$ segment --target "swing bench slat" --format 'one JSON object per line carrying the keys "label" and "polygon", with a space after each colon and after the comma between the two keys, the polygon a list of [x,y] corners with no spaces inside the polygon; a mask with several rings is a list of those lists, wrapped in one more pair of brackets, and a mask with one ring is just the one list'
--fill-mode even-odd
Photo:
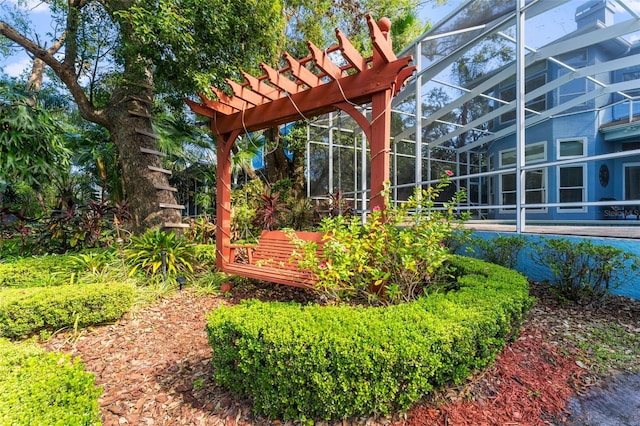
{"label": "swing bench slat", "polygon": [[[263,231],[256,245],[230,245],[231,251],[230,262],[224,266],[223,272],[260,280],[297,287],[306,288],[314,287],[317,281],[314,275],[310,272],[299,268],[297,262],[293,257],[294,251],[298,250],[288,234],[282,231]],[[322,233],[314,232],[295,232],[296,237],[303,240],[316,242],[318,249],[318,255],[321,255],[324,241]],[[238,249],[246,249],[248,263],[237,263]]]}

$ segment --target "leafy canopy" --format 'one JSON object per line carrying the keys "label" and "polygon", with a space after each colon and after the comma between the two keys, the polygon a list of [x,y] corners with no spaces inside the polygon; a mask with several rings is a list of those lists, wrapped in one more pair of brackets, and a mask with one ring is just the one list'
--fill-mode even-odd
{"label": "leafy canopy", "polygon": [[0,87],[0,165],[0,184],[10,184],[25,183],[31,186],[41,186],[56,172],[68,166],[70,153],[65,145],[63,137],[63,129],[50,111],[44,108],[34,98],[28,98],[18,91],[10,84],[4,82]]}

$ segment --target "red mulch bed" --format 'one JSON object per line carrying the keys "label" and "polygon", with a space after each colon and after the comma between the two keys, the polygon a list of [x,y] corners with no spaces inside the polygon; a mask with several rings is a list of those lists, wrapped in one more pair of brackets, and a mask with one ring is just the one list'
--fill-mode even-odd
{"label": "red mulch bed", "polygon": [[[80,357],[88,370],[95,373],[97,382],[104,390],[99,402],[104,425],[279,425],[284,422],[257,418],[251,413],[250,402],[235,398],[213,382],[210,354],[205,331],[205,314],[220,305],[237,303],[242,298],[253,297],[265,300],[310,300],[309,294],[297,289],[265,284],[233,289],[232,297],[217,295],[198,295],[190,290],[185,290],[128,314],[116,324],[86,329],[77,333],[60,333],[42,344],[48,349],[67,352]],[[563,423],[565,403],[581,387],[596,380],[583,367],[561,336],[585,316],[570,309],[555,305],[540,286],[537,290],[541,299],[533,309],[517,340],[509,344],[498,357],[494,365],[470,378],[467,383],[437,391],[418,403],[407,413],[388,418],[355,419],[338,424],[449,425],[546,425]],[[617,313],[608,312],[599,314],[608,319]]]}
{"label": "red mulch bed", "polygon": [[547,342],[539,329],[529,324],[524,327],[518,340],[506,347],[498,357],[494,365],[457,391],[451,389],[436,401],[431,398],[431,404],[419,404],[410,410],[405,425],[457,425],[461,426],[510,425],[524,425],[537,426],[549,425],[552,419],[562,420],[562,416],[567,400],[575,394],[575,390],[580,384],[581,369],[576,363],[574,358],[562,355],[556,346]]}

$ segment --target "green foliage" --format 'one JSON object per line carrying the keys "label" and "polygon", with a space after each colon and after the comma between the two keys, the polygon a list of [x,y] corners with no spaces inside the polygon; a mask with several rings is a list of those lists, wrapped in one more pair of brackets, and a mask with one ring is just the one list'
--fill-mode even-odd
{"label": "green foliage", "polygon": [[121,264],[114,251],[103,250],[101,251],[87,251],[75,254],[53,255],[26,257],[0,263],[0,287],[22,288],[31,287],[48,287],[69,284],[84,284],[113,281],[117,278],[122,278]]}
{"label": "green foliage", "polygon": [[134,295],[134,288],[127,284],[117,283],[101,284],[67,285],[46,288],[42,287],[18,289],[0,289],[0,337],[18,338],[26,336],[44,329],[53,330],[77,326],[81,327],[113,321],[119,318],[131,308]]}
{"label": "green foliage", "polygon": [[286,34],[292,39],[287,42],[290,50],[303,56],[308,52],[305,43],[309,39],[323,48],[336,43],[334,30],[339,27],[352,41],[355,47],[366,55],[370,53],[372,48],[366,23],[363,18],[363,11],[369,12],[376,20],[387,16],[392,22],[391,34],[394,44],[394,51],[398,52],[423,32],[425,28],[416,15],[416,11],[419,1],[413,0],[389,0],[385,1],[373,0],[335,2],[330,0],[317,0],[313,2],[301,0],[286,3],[286,14],[290,17]]}
{"label": "green foliage", "polygon": [[67,283],[69,278],[69,271],[65,269],[65,264],[69,257],[62,255],[49,255],[47,256],[41,256],[21,258],[14,261],[0,263],[0,288],[5,287],[13,287],[17,288],[30,287],[44,287],[61,285]]}
{"label": "green foliage", "polygon": [[252,237],[257,238],[262,230],[255,225],[259,200],[260,196],[265,190],[264,183],[258,179],[253,179],[244,184],[242,188],[234,189],[231,194],[232,204],[232,213],[231,224],[232,240],[244,240]]}
{"label": "green foliage", "polygon": [[528,240],[522,236],[509,236],[499,235],[490,239],[474,238],[472,241],[480,258],[485,260],[508,268],[513,269],[517,266],[518,257],[522,250],[528,246]]}
{"label": "green foliage", "polygon": [[230,282],[231,278],[227,274],[216,271],[210,271],[193,278],[193,285],[197,290],[198,293],[209,294],[219,294],[221,285],[226,282]]}
{"label": "green foliage", "polygon": [[[116,11],[116,16],[124,28],[131,28],[132,34],[123,31],[125,38],[122,52],[128,57],[141,56],[155,65],[155,81],[163,93],[183,94],[200,90],[209,90],[213,78],[215,86],[222,87],[223,77],[237,75],[239,69],[247,71],[257,70],[260,62],[272,63],[278,54],[279,40],[284,35],[284,17],[280,2],[213,0],[188,0],[177,3],[161,1],[156,3],[130,7]],[[206,46],[206,54],[203,54],[202,46]]]}
{"label": "green foliage", "polygon": [[414,299],[422,294],[431,285],[446,277],[446,263],[449,253],[445,243],[451,236],[455,228],[455,223],[462,220],[454,215],[456,203],[464,200],[466,193],[457,192],[450,201],[437,205],[436,200],[450,183],[449,176],[445,174],[439,183],[424,190],[417,190],[408,201],[397,207],[389,207],[383,214],[380,210],[371,212],[366,223],[362,224],[359,216],[348,219],[341,216],[324,218],[319,228],[326,234],[322,255],[318,256],[316,243],[294,239],[301,251],[297,254],[300,268],[311,271],[319,279],[316,288],[330,298],[377,301],[382,300],[387,303],[398,303]]}
{"label": "green foliage", "polygon": [[207,214],[203,214],[193,219],[189,222],[190,228],[185,232],[185,237],[188,242],[199,244],[215,244],[215,231],[216,229],[215,224]]}
{"label": "green foliage", "polygon": [[612,246],[595,244],[586,239],[575,242],[562,238],[557,239],[543,238],[540,242],[536,243],[532,255],[533,260],[548,267],[553,275],[552,281],[559,297],[582,304],[598,303],[614,289],[620,283],[637,277],[640,266],[640,259],[633,254]]}
{"label": "green foliage", "polygon": [[637,373],[639,370],[637,361],[640,356],[640,334],[615,323],[602,323],[578,329],[572,329],[567,337],[575,343],[582,351],[581,355],[586,363],[597,369],[598,374],[608,374],[613,370]]}
{"label": "green foliage", "polygon": [[115,252],[111,251],[102,250],[100,251],[93,251],[68,255],[65,267],[72,271],[80,273],[87,272],[94,274],[101,274],[107,271],[116,259]]}
{"label": "green foliage", "polygon": [[251,301],[231,307],[220,307],[208,315],[207,328],[215,369],[215,380],[232,391],[252,399],[256,413],[263,416],[288,419],[333,419],[389,413],[396,410],[405,410],[435,387],[450,382],[458,383],[466,379],[471,371],[486,366],[495,356],[522,321],[532,302],[528,294],[527,280],[517,272],[474,259],[452,256],[451,263],[457,275],[456,291],[439,291],[409,303],[380,307],[339,305],[325,306]]}
{"label": "green foliage", "polygon": [[[154,276],[159,273],[165,273],[174,276],[182,272],[193,272],[192,260],[193,258],[193,246],[186,243],[185,238],[172,232],[166,232],[159,229],[151,229],[140,236],[132,236],[131,241],[131,245],[124,251],[131,269],[128,276],[133,276],[138,270],[142,270],[148,275]],[[167,271],[162,271],[164,266]]]}
{"label": "green foliage", "polygon": [[101,425],[98,398],[102,391],[96,387],[93,374],[84,371],[84,365],[77,359],[72,360],[69,355],[52,352],[46,352],[33,344],[15,344],[0,338],[0,414],[0,425],[66,426]]}
{"label": "green foliage", "polygon": [[202,271],[207,271],[211,270],[213,266],[216,262],[216,248],[215,244],[199,244],[193,246],[193,267],[195,272]]}
{"label": "green foliage", "polygon": [[46,182],[58,171],[67,167],[69,163],[69,151],[66,147],[62,135],[62,130],[52,114],[40,105],[32,98],[28,98],[9,84],[1,84],[0,89],[0,157],[0,184],[22,182],[32,186],[40,186]]}

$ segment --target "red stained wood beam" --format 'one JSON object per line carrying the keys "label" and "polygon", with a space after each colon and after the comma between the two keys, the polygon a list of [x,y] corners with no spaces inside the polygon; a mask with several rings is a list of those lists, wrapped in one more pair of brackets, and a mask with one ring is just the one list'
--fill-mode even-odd
{"label": "red stained wood beam", "polygon": [[271,100],[275,100],[283,97],[279,90],[269,85],[263,81],[245,72],[242,72],[243,76],[252,90],[267,98]]}
{"label": "red stained wood beam", "polygon": [[319,48],[311,42],[308,42],[308,47],[316,66],[323,71],[325,75],[334,80],[342,78],[342,69],[332,62],[329,57],[327,52]]}
{"label": "red stained wood beam", "polygon": [[248,106],[247,102],[241,99],[228,95],[221,90],[215,87],[211,87],[211,89],[216,95],[219,98],[219,102],[225,105],[227,105],[240,111],[247,108]]}
{"label": "red stained wood beam", "polygon": [[[409,67],[412,71],[416,68],[408,65],[412,58],[408,56],[388,64],[384,64],[376,69],[371,68],[343,78],[338,81],[332,81],[310,89],[261,105],[250,108],[230,115],[216,118],[216,132],[221,135],[237,130],[255,131],[303,119],[302,115],[308,118],[336,110],[336,105],[347,101],[362,105],[370,102],[374,94],[393,88],[405,82],[396,80],[400,71]],[[408,77],[411,73],[402,73]],[[211,117],[211,114],[202,114]]]}
{"label": "red stained wood beam", "polygon": [[271,100],[254,91],[250,87],[241,85],[229,79],[226,79],[227,84],[231,87],[234,93],[234,96],[245,101],[254,106],[263,104]]}
{"label": "red stained wood beam", "polygon": [[211,118],[215,115],[215,110],[209,106],[204,105],[191,100],[187,98],[183,98],[185,102],[194,113]]}
{"label": "red stained wood beam", "polygon": [[342,54],[347,60],[356,70],[360,72],[368,68],[366,61],[355,48],[352,44],[350,40],[338,29],[336,29],[336,34]]}
{"label": "red stained wood beam", "polygon": [[278,71],[270,67],[266,64],[262,63],[260,66],[265,72],[268,78],[269,83],[281,89],[282,91],[287,92],[291,95],[300,92],[301,88],[297,84],[287,77],[282,74]]}
{"label": "red stained wood beam", "polygon": [[[397,59],[392,47],[388,34],[392,23],[386,18],[381,19],[379,23],[376,23],[371,15],[367,14],[366,18],[374,48],[382,60],[387,63],[391,62]],[[374,67],[378,65],[374,63]]]}
{"label": "red stained wood beam", "polygon": [[288,63],[292,74],[298,79],[309,87],[311,88],[323,84],[319,77],[305,67],[288,53],[284,53],[284,58]]}

